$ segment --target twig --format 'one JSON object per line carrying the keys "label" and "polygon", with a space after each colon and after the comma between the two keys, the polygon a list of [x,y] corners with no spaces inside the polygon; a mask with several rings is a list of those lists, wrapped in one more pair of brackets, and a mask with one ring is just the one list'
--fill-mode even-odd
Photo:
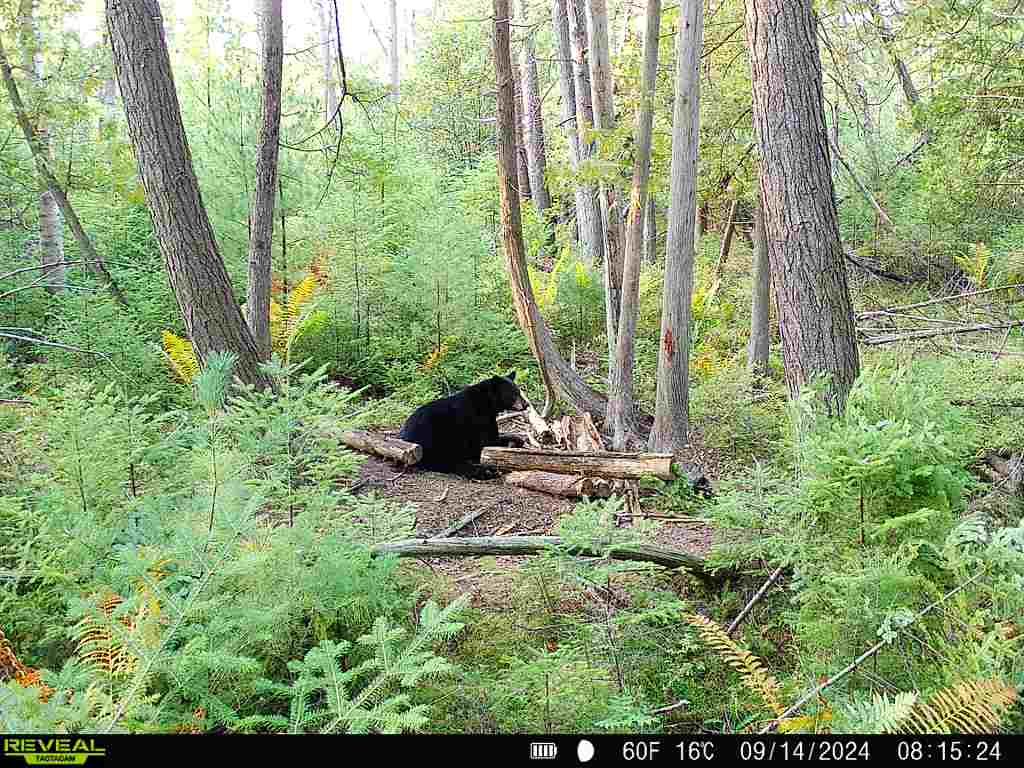
{"label": "twig", "polygon": [[655,709],[650,712],[651,715],[659,715],[668,713],[684,707],[690,704],[689,700],[683,699],[676,703]]}
{"label": "twig", "polygon": [[[826,688],[844,678],[852,672],[861,664],[890,642],[889,640],[883,639],[859,656],[845,668],[808,692],[777,718],[773,720],[759,732],[763,734],[773,730],[783,721],[798,711],[805,704]],[[987,571],[983,570],[962,584],[950,591],[918,613],[914,617],[907,626],[916,622],[955,594],[961,591],[984,575]]]}
{"label": "twig", "polygon": [[784,568],[781,566],[770,575],[768,579],[737,616],[731,623],[727,629],[726,634],[731,636],[754,607],[777,581],[782,575]]}
{"label": "twig", "polygon": [[437,534],[434,538],[447,538],[469,525],[492,508],[488,506],[482,508],[466,515],[448,528]]}
{"label": "twig", "polygon": [[1012,399],[1008,400],[950,400],[951,405],[958,406],[987,407],[1002,408],[1024,408],[1024,399]]}

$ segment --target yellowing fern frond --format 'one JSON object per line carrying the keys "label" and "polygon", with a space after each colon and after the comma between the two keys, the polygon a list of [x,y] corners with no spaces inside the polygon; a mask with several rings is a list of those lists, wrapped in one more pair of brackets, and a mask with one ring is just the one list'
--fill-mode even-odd
{"label": "yellowing fern frond", "polygon": [[683,619],[696,629],[706,644],[713,648],[727,663],[739,672],[744,683],[748,689],[760,696],[777,717],[782,717],[786,709],[780,701],[781,687],[777,680],[766,670],[760,659],[741,647],[714,621],[698,614],[686,614]]}
{"label": "yellowing fern frond", "polygon": [[421,367],[423,370],[428,371],[437,366],[447,355],[449,351],[449,346],[447,342],[443,342],[440,347],[432,351],[425,360]]}
{"label": "yellowing fern frond", "polygon": [[996,679],[977,681],[966,681],[938,692],[929,701],[919,703],[911,709],[907,716],[896,728],[897,732],[921,734],[992,734],[1000,725],[1004,715],[1017,699],[1016,689]]}
{"label": "yellowing fern frond", "polygon": [[191,342],[167,330],[162,333],[163,348],[173,371],[184,383],[190,384],[199,372],[199,362]]}
{"label": "yellowing fern frond", "polygon": [[968,275],[977,286],[984,287],[988,276],[988,271],[991,261],[991,251],[982,243],[976,243],[970,255],[955,255],[954,260],[963,272]]}
{"label": "yellowing fern frond", "polygon": [[283,305],[271,300],[270,319],[272,346],[277,353],[285,357],[288,349],[297,336],[300,329],[307,316],[310,305],[320,285],[320,277],[318,273],[311,273],[296,285],[289,294]]}
{"label": "yellowing fern frond", "polygon": [[[74,628],[74,634],[78,641],[77,652],[80,659],[107,677],[113,679],[124,679],[136,672],[138,660],[136,656],[129,651],[123,638],[116,637],[109,622],[90,614],[82,618]],[[118,606],[123,603],[123,598],[115,593],[99,600],[97,604],[104,617],[109,620]],[[129,632],[134,628],[134,622],[122,617],[121,622]]]}

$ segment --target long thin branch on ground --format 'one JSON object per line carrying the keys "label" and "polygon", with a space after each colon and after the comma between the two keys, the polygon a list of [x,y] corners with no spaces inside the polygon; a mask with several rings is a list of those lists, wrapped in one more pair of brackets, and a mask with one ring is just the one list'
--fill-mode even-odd
{"label": "long thin branch on ground", "polygon": [[1000,291],[1024,288],[1024,283],[1019,283],[947,296],[913,304],[887,308],[883,310],[870,311],[858,313],[857,320],[868,319],[889,312],[904,312],[908,310],[921,308],[943,303],[961,300]]}
{"label": "long thin branch on ground", "polygon": [[[799,711],[802,706],[815,697],[823,690],[849,675],[862,663],[873,656],[882,648],[891,641],[887,639],[883,639],[859,656],[845,668],[805,694],[777,718],[773,720],[759,732],[763,734],[775,729],[781,722]],[[915,623],[951,597],[982,577],[987,572],[983,570],[947,593],[915,615],[907,626]]]}
{"label": "long thin branch on ground", "polygon": [[731,636],[754,607],[778,580],[784,571],[784,567],[780,566],[770,575],[768,579],[727,628],[726,633]]}
{"label": "long thin branch on ground", "polygon": [[[1015,321],[1010,323],[990,324],[979,324],[935,329],[919,330],[892,334],[885,336],[879,336],[863,338],[862,343],[869,345],[878,345],[947,335],[1000,330],[1024,326],[1024,321]],[[858,332],[862,334],[873,332],[877,329],[870,329],[858,328]]]}
{"label": "long thin branch on ground", "polygon": [[[444,557],[536,555],[564,544],[562,537],[542,536],[494,536],[484,537],[414,539],[378,544],[371,551],[376,555],[391,554],[401,557]],[[595,546],[587,546],[574,549],[573,554],[589,557],[608,557],[612,559],[653,563],[668,568],[684,568],[704,580],[719,580],[719,576],[710,570],[704,559],[684,551],[647,544],[632,544],[614,547],[606,553]]]}

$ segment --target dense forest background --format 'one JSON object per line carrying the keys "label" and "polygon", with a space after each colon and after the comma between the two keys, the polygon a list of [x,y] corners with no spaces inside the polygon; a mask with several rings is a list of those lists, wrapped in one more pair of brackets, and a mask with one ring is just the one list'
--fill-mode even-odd
{"label": "dense forest background", "polygon": [[[209,0],[166,4],[149,32],[166,42],[174,85],[155,112],[130,68],[135,30],[93,1],[4,0],[0,15],[5,92],[0,113],[0,731],[556,732],[561,731],[1024,731],[1024,313],[1024,4],[1011,0],[786,0],[813,22],[803,49],[750,45],[757,20],[788,17],[770,0],[665,3],[616,0],[517,0],[502,19],[489,0],[310,3],[298,17],[286,2],[277,38],[265,4]],[[400,494],[399,473],[338,445],[339,429],[397,427],[416,406],[511,368],[530,400],[568,414],[592,395],[612,398],[608,439],[628,445],[653,423],[681,461],[711,481],[712,495],[696,494],[690,479],[643,481],[641,520],[616,497],[545,507],[532,496],[496,497],[494,534],[558,533],[561,544],[533,557],[395,559],[381,549],[387,542],[436,534],[472,511],[473,495],[447,497],[455,482],[437,475]],[[789,90],[771,90],[772,57],[793,62],[819,100],[824,175],[779,153]],[[266,319],[265,339],[218,347],[196,319],[227,305]],[[157,156],[179,112],[211,235],[202,232],[180,176]],[[607,556],[655,540],[701,557],[699,575]],[[790,271],[782,266],[815,222],[812,198],[839,231]],[[841,276],[841,302],[797,307],[790,286],[824,284],[826,271]],[[267,85],[275,38],[281,55],[279,139],[268,133]],[[667,313],[684,324],[682,373],[661,361]],[[627,280],[609,276],[608,237],[593,239],[597,224],[621,233]],[[835,366],[813,351],[831,323],[847,332]],[[604,19],[608,79],[593,83],[581,56],[593,56]],[[224,266],[223,283],[187,275],[199,249]],[[528,329],[524,284],[553,343],[545,353]],[[517,282],[511,205],[520,211],[525,280]],[[510,36],[511,79],[499,78],[501,29]],[[567,87],[593,89],[592,123]],[[695,166],[673,156],[690,124]],[[675,416],[658,391],[673,382],[684,399]],[[610,325],[610,294],[622,289],[621,320]]]}

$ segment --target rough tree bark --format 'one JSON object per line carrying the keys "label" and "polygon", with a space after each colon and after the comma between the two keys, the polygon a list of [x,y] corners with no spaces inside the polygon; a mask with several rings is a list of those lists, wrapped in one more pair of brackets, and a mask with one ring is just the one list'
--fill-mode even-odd
{"label": "rough tree bark", "polygon": [[260,369],[257,348],[239,309],[204,206],[185,134],[163,29],[163,20],[158,0],[105,0],[106,15],[116,74],[126,113],[127,122],[156,236],[185,325],[199,358],[205,361],[213,352],[231,352],[238,356],[234,372],[243,383],[265,388],[273,385]]}
{"label": "rough tree bark", "polygon": [[[590,48],[589,62],[595,126],[598,130],[609,131],[615,129],[615,113],[613,99],[613,77],[609,50],[608,17],[605,0],[585,0],[587,4],[587,25]],[[601,208],[604,231],[604,257],[606,292],[606,326],[610,360],[614,358],[621,302],[623,259],[623,235],[617,195],[614,186],[604,181],[601,185]]]}
{"label": "rough tree bark", "polygon": [[[40,191],[39,204],[39,238],[40,262],[44,268],[42,273],[47,291],[56,294],[63,290],[66,283],[66,272],[63,245],[63,225],[56,199],[47,186]],[[35,12],[36,0],[21,0],[19,7],[19,24],[21,35],[21,49],[26,81],[33,82],[37,89],[42,85],[44,62],[39,42],[39,33]],[[49,164],[53,164],[53,150],[44,109],[38,111],[34,126],[40,147]]]}
{"label": "rough tree bark", "polygon": [[255,192],[250,218],[250,238],[248,271],[247,320],[260,360],[269,360],[271,352],[270,314],[273,232],[277,187],[282,85],[283,45],[282,0],[261,0],[263,29],[263,93],[261,126],[256,166]]}
{"label": "rough tree bark", "polygon": [[612,434],[612,445],[615,450],[624,450],[638,440],[636,433],[634,388],[635,334],[639,311],[639,281],[642,258],[644,220],[646,212],[650,175],[654,101],[657,79],[661,7],[661,0],[647,0],[642,81],[635,140],[635,157],[625,247],[620,314],[615,357],[610,360],[608,423],[605,430]]}
{"label": "rough tree bark", "polygon": [[338,97],[337,82],[334,75],[336,46],[335,41],[334,6],[333,0],[318,0],[320,31],[321,63],[323,70],[324,115],[326,123],[331,120],[338,108]]}
{"label": "rough tree bark", "polygon": [[36,134],[28,118],[27,111],[15,81],[3,42],[0,37],[0,72],[19,126],[31,152],[39,176],[52,195],[72,232],[87,268],[94,273],[119,305],[127,307],[127,301],[116,282],[110,274],[83,227],[53,171]]}
{"label": "rough tree bark", "polygon": [[761,154],[763,202],[770,264],[778,308],[787,382],[794,396],[820,375],[828,378],[824,402],[831,414],[841,412],[859,370],[854,319],[839,234],[826,127],[823,114],[822,73],[812,0],[746,0],[746,26],[752,67],[754,124]]}
{"label": "rough tree bark", "polygon": [[391,91],[392,97],[397,100],[400,95],[399,50],[398,41],[399,35],[397,5],[397,0],[389,0],[390,38],[390,47],[389,58]]}
{"label": "rough tree bark", "polygon": [[559,353],[549,329],[535,302],[528,274],[522,234],[520,207],[513,180],[516,176],[516,146],[515,142],[513,77],[509,41],[509,0],[494,0],[494,52],[498,98],[497,103],[498,170],[501,207],[501,227],[505,256],[519,324],[526,334],[546,388],[548,402],[544,409],[547,413],[556,398],[578,411],[603,416],[607,402],[603,396],[591,389]]}
{"label": "rough tree bark", "polygon": [[767,251],[768,247],[763,206],[759,187],[755,209],[753,235],[753,290],[751,320],[751,333],[748,351],[748,369],[754,377],[766,377],[768,373],[770,294],[770,271]]}
{"label": "rough tree bark", "polygon": [[[592,157],[595,147],[589,135],[594,125],[592,94],[587,58],[589,46],[583,0],[555,0],[555,14],[560,13],[557,6],[562,5],[566,18],[565,24],[555,24],[561,38],[563,25],[571,40],[571,70],[574,99],[575,131],[579,154],[576,170]],[[604,263],[604,229],[601,215],[597,185],[580,183],[576,191],[577,211],[583,260],[589,264]]]}
{"label": "rough tree bark", "polygon": [[675,452],[686,445],[689,423],[688,401],[690,329],[695,249],[697,167],[699,146],[700,110],[700,64],[703,41],[703,2],[688,2],[683,5],[677,35],[677,64],[673,121],[673,143],[670,174],[670,203],[656,396],[655,422],[649,439],[649,450]]}
{"label": "rough tree bark", "polygon": [[546,222],[550,213],[551,200],[546,181],[546,153],[542,117],[542,107],[534,37],[532,33],[527,35],[520,54],[520,71],[522,75],[522,96],[521,109],[527,166],[534,205],[542,219]]}

